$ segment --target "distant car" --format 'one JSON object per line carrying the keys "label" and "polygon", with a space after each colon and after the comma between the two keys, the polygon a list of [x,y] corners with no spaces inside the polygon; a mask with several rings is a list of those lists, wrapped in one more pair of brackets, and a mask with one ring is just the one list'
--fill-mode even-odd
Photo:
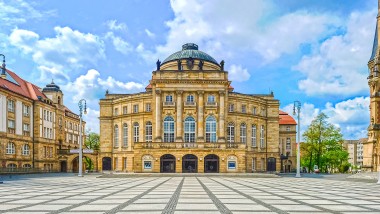
{"label": "distant car", "polygon": [[320,171],[317,165],[314,165],[314,173],[320,173]]}

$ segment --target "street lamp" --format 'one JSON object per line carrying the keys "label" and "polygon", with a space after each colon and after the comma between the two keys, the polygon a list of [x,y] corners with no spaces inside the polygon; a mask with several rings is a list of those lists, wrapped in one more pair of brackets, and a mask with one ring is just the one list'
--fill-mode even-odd
{"label": "street lamp", "polygon": [[298,142],[296,142],[297,148],[297,171],[296,176],[297,178],[301,177],[300,172],[300,118],[301,102],[299,101],[294,101],[293,111],[293,115],[297,114],[296,113],[296,109],[297,107],[298,124]]}
{"label": "street lamp", "polygon": [[[84,114],[87,114],[86,107],[86,101],[85,99],[81,99],[78,104],[79,108],[80,123],[79,128],[80,126],[79,135],[79,169],[78,176],[81,177],[83,177],[82,170],[83,172],[83,164],[82,160],[83,156],[82,143],[83,145],[82,138],[82,114],[83,106],[84,108]],[[84,100],[84,106],[83,105],[82,103]]]}
{"label": "street lamp", "polygon": [[2,64],[2,68],[1,77],[4,78],[6,77],[6,73],[5,75],[6,70],[5,57],[5,55],[4,54],[0,54],[1,57],[2,55],[3,59]]}

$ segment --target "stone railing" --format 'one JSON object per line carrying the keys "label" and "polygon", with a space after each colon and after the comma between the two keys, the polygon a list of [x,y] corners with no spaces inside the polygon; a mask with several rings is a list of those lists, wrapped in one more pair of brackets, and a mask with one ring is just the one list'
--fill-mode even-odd
{"label": "stone railing", "polygon": [[244,149],[246,148],[246,144],[238,142],[232,143],[187,143],[181,142],[183,143],[179,143],[151,142],[140,142],[134,144],[134,149]]}

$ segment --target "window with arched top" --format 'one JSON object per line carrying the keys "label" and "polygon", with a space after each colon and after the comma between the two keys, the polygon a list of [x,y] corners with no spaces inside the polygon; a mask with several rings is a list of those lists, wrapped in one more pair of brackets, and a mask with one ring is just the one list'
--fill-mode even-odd
{"label": "window with arched top", "polygon": [[227,128],[227,142],[231,143],[235,142],[235,128],[233,123],[228,123]]}
{"label": "window with arched top", "polygon": [[135,122],[133,126],[134,132],[134,142],[139,142],[139,123],[137,122]]}
{"label": "window with arched top", "polygon": [[10,142],[7,144],[6,150],[6,154],[15,154],[15,144]]}
{"label": "window with arched top", "polygon": [[243,122],[240,126],[240,142],[245,144],[246,143],[247,133],[246,124],[244,123]]}
{"label": "window with arched top", "polygon": [[149,120],[146,124],[146,128],[145,133],[146,136],[145,137],[146,142],[152,142],[152,124]]}
{"label": "window with arched top", "polygon": [[195,142],[195,119],[192,117],[188,117],[185,119],[184,126],[184,141],[187,142]]}
{"label": "window with arched top", "polygon": [[205,131],[206,137],[206,142],[217,142],[217,137],[216,130],[217,125],[216,120],[214,116],[208,116],[206,119],[206,133]]}
{"label": "window with arched top", "polygon": [[114,147],[118,147],[119,145],[119,129],[118,125],[115,125],[114,128]]}
{"label": "window with arched top", "polygon": [[123,147],[128,147],[128,126],[125,122],[123,125]]}
{"label": "window with arched top", "polygon": [[28,144],[24,144],[22,148],[22,155],[29,155],[30,153],[30,148]]}
{"label": "window with arched top", "polygon": [[164,142],[174,142],[174,121],[173,117],[169,116],[164,119]]}

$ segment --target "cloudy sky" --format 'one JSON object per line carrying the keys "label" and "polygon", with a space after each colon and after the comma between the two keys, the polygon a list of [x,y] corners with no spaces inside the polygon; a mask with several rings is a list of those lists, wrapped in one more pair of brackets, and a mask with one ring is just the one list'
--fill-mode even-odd
{"label": "cloudy sky", "polygon": [[298,100],[302,103],[301,123],[303,130],[319,112],[325,112],[330,118],[330,122],[340,127],[346,139],[355,139],[366,136],[369,122],[369,91],[366,78],[368,74],[367,63],[370,57],[375,29],[377,10],[377,0],[358,1],[354,0],[321,0],[317,1],[303,0],[176,0],[166,1],[146,0],[114,1],[98,0],[65,1],[53,0],[28,1],[24,0],[0,0],[0,53],[6,55],[7,67],[25,79],[42,87],[53,80],[64,90],[64,101],[74,112],[78,112],[77,101],[84,98],[88,101],[89,113],[85,118],[91,131],[99,132],[97,117],[99,113],[98,99],[103,97],[107,89],[112,93],[131,93],[143,91],[149,80],[157,59],[163,60],[172,53],[181,49],[182,44],[190,42],[198,44],[201,50],[208,53],[218,61],[224,60],[235,91],[245,93],[268,93],[272,90],[281,103],[281,109],[292,113],[293,101]]}

